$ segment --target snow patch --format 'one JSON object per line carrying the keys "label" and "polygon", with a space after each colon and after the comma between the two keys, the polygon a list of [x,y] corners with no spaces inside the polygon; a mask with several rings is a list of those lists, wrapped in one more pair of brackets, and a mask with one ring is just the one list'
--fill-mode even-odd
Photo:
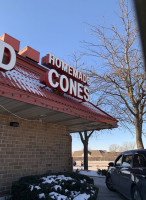
{"label": "snow patch", "polygon": [[67,200],[67,196],[63,195],[60,194],[55,192],[51,192],[50,194],[49,192],[49,196],[54,199],[61,200]]}
{"label": "snow patch", "polygon": [[95,177],[99,176],[97,177],[101,176],[95,171],[89,171],[81,170],[80,169],[79,174],[90,176],[97,176]]}
{"label": "snow patch", "polygon": [[57,192],[58,187],[61,191],[62,187],[59,185],[55,185],[54,188]]}
{"label": "snow patch", "polygon": [[52,182],[57,183],[54,178],[46,177],[41,178],[45,181],[41,183],[45,184],[47,183],[51,184]]}
{"label": "snow patch", "polygon": [[39,194],[39,198],[45,198],[45,194],[44,193],[40,193],[42,194]]}
{"label": "snow patch", "polygon": [[37,190],[42,189],[38,186],[33,187],[37,189]]}
{"label": "snow patch", "polygon": [[85,193],[82,194],[80,194],[73,199],[74,200],[88,200],[90,197],[91,196]]}

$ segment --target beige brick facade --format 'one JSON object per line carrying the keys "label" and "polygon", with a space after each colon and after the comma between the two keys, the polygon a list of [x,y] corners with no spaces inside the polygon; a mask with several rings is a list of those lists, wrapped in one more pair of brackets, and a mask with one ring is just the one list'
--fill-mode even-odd
{"label": "beige brick facade", "polygon": [[[55,124],[44,123],[37,121],[33,121],[21,120],[17,118],[10,116],[4,115],[0,115],[0,197],[5,195],[10,194],[10,190],[12,182],[16,181],[21,177],[29,175],[42,174],[50,171],[53,172],[72,171],[71,148],[71,143],[69,140],[69,133],[66,129],[66,127]],[[16,121],[19,122],[19,127],[12,127],[8,124],[12,121]]]}

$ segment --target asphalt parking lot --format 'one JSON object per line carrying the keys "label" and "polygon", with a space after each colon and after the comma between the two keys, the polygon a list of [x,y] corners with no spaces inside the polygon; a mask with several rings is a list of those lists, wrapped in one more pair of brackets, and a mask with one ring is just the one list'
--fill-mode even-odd
{"label": "asphalt parking lot", "polygon": [[127,200],[127,199],[123,197],[123,196],[116,192],[112,192],[108,190],[105,184],[105,177],[91,177],[94,179],[94,183],[99,189],[98,197],[97,200]]}

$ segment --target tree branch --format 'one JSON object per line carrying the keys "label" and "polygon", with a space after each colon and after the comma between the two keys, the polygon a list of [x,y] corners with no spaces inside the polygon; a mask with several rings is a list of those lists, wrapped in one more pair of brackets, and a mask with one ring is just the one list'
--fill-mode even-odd
{"label": "tree branch", "polygon": [[92,134],[94,131],[94,130],[90,132],[88,136],[88,140]]}
{"label": "tree branch", "polygon": [[80,137],[83,144],[84,144],[84,139],[82,133],[83,132],[79,132]]}

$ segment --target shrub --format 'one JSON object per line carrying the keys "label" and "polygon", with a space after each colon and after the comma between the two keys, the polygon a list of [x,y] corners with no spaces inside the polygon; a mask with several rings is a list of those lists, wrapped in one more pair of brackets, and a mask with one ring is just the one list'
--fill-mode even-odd
{"label": "shrub", "polygon": [[106,176],[108,171],[104,169],[102,170],[98,169],[97,173],[100,175],[105,176]]}
{"label": "shrub", "polygon": [[66,173],[47,174],[38,176],[29,176],[21,178],[18,182],[12,185],[12,200],[41,200],[39,199],[48,200],[54,199],[67,200],[73,200],[76,196],[85,194],[84,195],[88,196],[87,200],[95,200],[97,199],[98,189],[94,185],[93,179],[92,179],[87,176],[75,173],[66,172]]}

